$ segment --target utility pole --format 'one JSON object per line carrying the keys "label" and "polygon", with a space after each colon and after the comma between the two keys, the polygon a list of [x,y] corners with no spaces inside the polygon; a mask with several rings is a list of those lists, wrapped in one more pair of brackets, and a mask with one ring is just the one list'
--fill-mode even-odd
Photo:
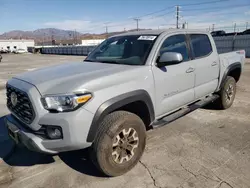
{"label": "utility pole", "polygon": [[44,47],[45,39],[45,33],[43,33],[43,45]]}
{"label": "utility pole", "polygon": [[134,18],[134,19],[136,22],[137,27],[137,31],[139,31],[139,21],[142,20],[138,18]]}
{"label": "utility pole", "polygon": [[106,22],[105,24],[104,22],[105,28],[106,38],[108,38],[108,24],[111,22]]}
{"label": "utility pole", "polygon": [[75,35],[74,40],[75,46],[77,42],[77,37],[76,28],[75,30]]}
{"label": "utility pole", "polygon": [[246,22],[246,31],[248,28],[248,22]]}
{"label": "utility pole", "polygon": [[236,31],[236,23],[234,23],[234,34]]}
{"label": "utility pole", "polygon": [[108,34],[108,26],[106,24],[105,28],[106,30],[106,34]]}
{"label": "utility pole", "polygon": [[187,24],[186,20],[182,25],[182,29],[186,29]]}
{"label": "utility pole", "polygon": [[179,12],[180,14],[179,8],[180,8],[178,4],[176,7],[176,28],[179,29],[179,19],[180,17]]}
{"label": "utility pole", "polygon": [[54,41],[54,32],[52,30],[51,37],[51,43],[53,46],[55,42]]}
{"label": "utility pole", "polygon": [[108,25],[106,23],[105,26],[106,38],[108,38]]}
{"label": "utility pole", "polygon": [[213,32],[215,28],[215,24],[212,24],[212,30]]}

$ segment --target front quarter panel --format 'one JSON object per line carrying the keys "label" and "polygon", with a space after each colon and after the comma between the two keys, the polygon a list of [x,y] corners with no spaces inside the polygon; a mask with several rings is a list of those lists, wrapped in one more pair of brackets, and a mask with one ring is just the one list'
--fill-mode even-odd
{"label": "front quarter panel", "polygon": [[116,97],[117,96],[137,90],[146,90],[152,100],[152,101],[154,105],[154,82],[152,73],[151,66],[139,66],[141,67],[136,67],[127,71],[125,71],[119,74],[113,74],[112,76],[102,77],[101,79],[97,79],[83,86],[84,88],[93,94],[93,98],[85,105],[84,106],[85,109],[95,114],[100,105],[109,100]]}
{"label": "front quarter panel", "polygon": [[[101,105],[105,104],[105,102],[110,101],[113,99],[118,99],[122,100],[127,99],[132,96],[133,100],[127,100],[128,103],[133,102],[134,99],[138,101],[140,100],[144,101],[146,97],[148,101],[148,105],[152,107],[150,107],[153,115],[154,109],[154,101],[155,96],[154,91],[154,85],[152,73],[151,66],[141,66],[140,68],[136,68],[118,75],[113,75],[109,78],[104,79],[98,83],[108,87],[99,87],[102,88],[93,92],[90,88],[86,88],[93,93],[93,99],[87,103],[84,107],[87,110],[95,114],[102,113],[97,109],[103,108],[104,111],[107,107]],[[93,120],[96,125],[94,129],[90,128],[91,132],[96,132],[98,127],[99,121]],[[107,83],[110,78],[118,81],[110,85]],[[114,102],[119,103],[116,109],[123,105],[119,100]],[[88,142],[93,141],[93,137],[88,137]],[[95,85],[93,88],[97,88]],[[93,126],[93,121],[92,124]]]}

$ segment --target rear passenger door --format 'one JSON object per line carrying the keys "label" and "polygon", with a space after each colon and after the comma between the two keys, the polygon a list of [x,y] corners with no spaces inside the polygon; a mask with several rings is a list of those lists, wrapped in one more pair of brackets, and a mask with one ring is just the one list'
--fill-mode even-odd
{"label": "rear passenger door", "polygon": [[200,34],[198,33],[196,34],[189,34],[190,43],[192,55],[192,62],[195,66],[195,98],[198,99],[207,95],[214,92],[216,89],[218,85],[219,71],[219,62],[218,55],[216,49],[213,49],[211,42],[210,43],[211,40],[208,35],[204,34]]}

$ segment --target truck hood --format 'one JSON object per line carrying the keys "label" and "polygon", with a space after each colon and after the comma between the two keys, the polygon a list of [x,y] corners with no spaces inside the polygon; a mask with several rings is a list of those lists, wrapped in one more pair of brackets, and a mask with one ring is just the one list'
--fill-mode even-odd
{"label": "truck hood", "polygon": [[[119,74],[122,72],[127,71],[136,67],[137,66],[112,64],[93,62],[80,62],[76,63],[70,63],[39,69],[21,74],[13,78],[27,82],[35,86],[39,91],[42,95],[51,94],[57,94],[73,92],[74,91],[96,89],[96,88],[91,87],[90,82],[92,83],[94,79],[101,83],[104,77],[115,74]],[[100,83],[99,86],[103,84]]]}

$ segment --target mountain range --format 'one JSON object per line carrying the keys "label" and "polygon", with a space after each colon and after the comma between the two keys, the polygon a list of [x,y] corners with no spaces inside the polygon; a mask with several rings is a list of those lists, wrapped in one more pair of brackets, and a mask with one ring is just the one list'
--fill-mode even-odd
{"label": "mountain range", "polygon": [[82,34],[82,33],[70,30],[64,30],[53,28],[46,28],[42,29],[38,29],[33,31],[31,31],[14,30],[12,31],[6,32],[1,35],[0,34],[0,39],[33,39],[37,41],[45,40],[52,40],[50,39],[59,40],[70,39],[79,38]]}

